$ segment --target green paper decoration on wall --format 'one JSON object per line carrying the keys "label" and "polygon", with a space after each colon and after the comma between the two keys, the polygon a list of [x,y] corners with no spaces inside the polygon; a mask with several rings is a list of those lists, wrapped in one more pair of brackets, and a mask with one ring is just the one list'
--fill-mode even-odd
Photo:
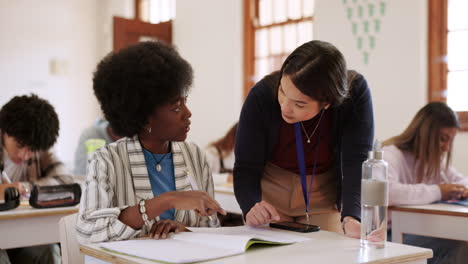
{"label": "green paper decoration on wall", "polygon": [[375,49],[376,45],[377,34],[380,33],[382,20],[386,12],[387,4],[385,0],[341,0],[345,8],[345,13],[347,18],[351,25],[351,31],[355,39],[356,47],[362,55],[363,62],[368,65],[371,52]]}

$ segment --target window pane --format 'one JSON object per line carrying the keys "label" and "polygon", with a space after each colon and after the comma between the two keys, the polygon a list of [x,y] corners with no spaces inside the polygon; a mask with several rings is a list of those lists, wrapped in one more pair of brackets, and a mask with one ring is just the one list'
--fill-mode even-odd
{"label": "window pane", "polygon": [[287,20],[287,9],[286,0],[274,0],[274,5],[273,9],[274,17],[274,22],[277,23],[283,22]]}
{"label": "window pane", "polygon": [[270,54],[280,54],[282,51],[283,44],[283,40],[282,27],[276,26],[278,27],[274,27],[270,28]]}
{"label": "window pane", "polygon": [[175,18],[175,0],[151,0],[149,3],[149,22],[152,23],[159,23],[168,21]]}
{"label": "window pane", "polygon": [[298,23],[298,39],[297,46],[298,46],[313,39],[313,26],[311,21],[306,21],[308,22],[304,22]]}
{"label": "window pane", "polygon": [[259,3],[259,23],[260,25],[264,25],[271,24],[272,22],[272,16],[273,12],[272,7],[272,0],[260,0]]}
{"label": "window pane", "polygon": [[458,111],[468,111],[468,99],[467,101],[468,95],[468,71],[460,71],[456,72],[449,72],[448,75],[447,88],[448,86],[447,99],[447,103],[453,110]]}
{"label": "window pane", "polygon": [[314,12],[314,8],[315,0],[303,0],[303,16],[305,17],[312,16]]}
{"label": "window pane", "polygon": [[284,39],[285,47],[284,52],[289,53],[293,51],[297,46],[297,31],[296,24],[289,24],[284,26]]}
{"label": "window pane", "polygon": [[284,61],[283,58],[283,56],[276,56],[271,58],[271,60],[272,60],[270,72],[276,71],[281,69],[281,67]]}
{"label": "window pane", "polygon": [[450,32],[448,34],[447,42],[448,67],[449,71],[458,70],[468,70],[468,49],[467,51],[468,43],[468,30],[464,30],[466,31],[462,31]]}
{"label": "window pane", "polygon": [[255,57],[264,57],[268,56],[269,52],[268,41],[268,30],[266,29],[256,30],[255,43],[256,41],[255,53]]}
{"label": "window pane", "polygon": [[150,12],[150,0],[140,0],[140,6],[139,11],[140,19],[145,22],[149,22]]}
{"label": "window pane", "polygon": [[287,0],[288,7],[287,5],[288,14],[288,18],[293,19],[300,19],[302,15],[301,12],[301,1],[303,0],[289,0],[288,2]]}
{"label": "window pane", "polygon": [[270,69],[269,64],[269,58],[261,58],[255,60],[255,71],[254,82],[258,82],[261,79],[267,74],[268,74]]}
{"label": "window pane", "polygon": [[467,14],[468,8],[468,1],[466,0],[449,0],[448,3],[448,30],[468,29],[468,18]]}

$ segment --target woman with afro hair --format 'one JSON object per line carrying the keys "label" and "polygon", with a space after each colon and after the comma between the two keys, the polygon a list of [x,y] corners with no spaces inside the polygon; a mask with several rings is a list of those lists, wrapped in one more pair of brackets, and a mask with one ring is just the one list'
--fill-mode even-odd
{"label": "woman with afro hair", "polygon": [[[63,163],[58,160],[52,152],[48,151],[56,142],[59,131],[59,120],[53,106],[36,95],[15,96],[0,109],[0,173],[4,175],[2,184],[0,184],[0,194],[7,187],[15,186],[23,196],[28,193],[32,184],[43,185],[54,185],[72,183],[73,179],[66,169]],[[0,263],[61,263],[60,252],[57,244],[11,249],[6,251],[0,250]],[[7,179],[11,180],[11,184],[6,183]]]}
{"label": "woman with afro hair", "polygon": [[217,212],[226,213],[213,198],[214,189],[210,171],[205,156],[196,144],[184,142],[190,127],[191,113],[186,104],[187,95],[192,81],[192,68],[177,52],[173,47],[159,42],[141,42],[105,57],[98,65],[93,80],[93,88],[105,117],[117,134],[125,137],[99,149],[91,156],[88,162],[86,184],[80,207],[77,225],[78,240],[82,243],[123,240],[149,234],[153,238],[165,238],[170,231],[178,232],[184,230],[186,226],[218,226],[219,222],[216,217]]}

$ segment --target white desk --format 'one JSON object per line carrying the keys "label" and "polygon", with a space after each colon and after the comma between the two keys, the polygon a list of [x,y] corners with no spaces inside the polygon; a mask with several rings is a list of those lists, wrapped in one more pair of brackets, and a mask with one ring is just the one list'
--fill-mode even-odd
{"label": "white desk", "polygon": [[[359,240],[345,237],[335,233],[324,231],[317,232],[305,234],[295,233],[297,235],[302,235],[312,238],[308,241],[284,246],[267,246],[250,248],[244,254],[208,261],[202,263],[244,264],[251,263],[268,263],[272,264],[295,263],[376,263],[380,264],[393,263],[427,263],[427,259],[432,257],[432,250],[389,242],[384,249],[361,249]],[[118,263],[147,264],[155,262],[109,252],[100,248],[98,244],[81,245],[80,251],[86,255],[85,263]]]}
{"label": "white desk", "polygon": [[59,229],[58,224],[61,217],[78,212],[78,206],[46,209],[37,209],[33,208],[28,205],[22,205],[14,210],[4,211],[0,212],[0,232],[1,236],[0,243],[0,248],[5,249],[55,243],[59,243]]}
{"label": "white desk", "polygon": [[234,193],[233,186],[225,183],[217,183],[214,188],[215,190],[215,198],[224,210],[229,213],[239,214],[243,214],[242,213],[241,209],[235,197]]}
{"label": "white desk", "polygon": [[394,206],[390,207],[392,220],[392,242],[402,243],[402,237],[403,233],[451,239],[468,241],[468,207],[457,205],[437,203],[436,204],[409,206]]}

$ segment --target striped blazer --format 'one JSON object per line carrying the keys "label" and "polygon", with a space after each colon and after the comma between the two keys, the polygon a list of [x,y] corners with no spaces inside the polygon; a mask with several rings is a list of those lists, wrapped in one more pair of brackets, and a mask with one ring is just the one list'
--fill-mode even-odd
{"label": "striped blazer", "polygon": [[[147,234],[148,229],[135,230],[121,222],[118,218],[121,211],[126,208],[137,204],[140,199],[150,199],[154,197],[152,191],[143,151],[137,135],[132,138],[124,138],[101,148],[94,153],[88,161],[87,174],[84,191],[81,200],[76,227],[79,243],[90,243],[107,241],[124,240]],[[196,144],[183,142],[171,142],[175,177],[176,191],[200,190],[208,192],[209,196],[214,197],[214,188],[210,170],[204,154]],[[219,226],[219,220],[213,216],[213,222],[206,217],[199,216],[192,210],[175,210],[175,220],[189,226]],[[157,219],[151,219],[152,225]]]}

